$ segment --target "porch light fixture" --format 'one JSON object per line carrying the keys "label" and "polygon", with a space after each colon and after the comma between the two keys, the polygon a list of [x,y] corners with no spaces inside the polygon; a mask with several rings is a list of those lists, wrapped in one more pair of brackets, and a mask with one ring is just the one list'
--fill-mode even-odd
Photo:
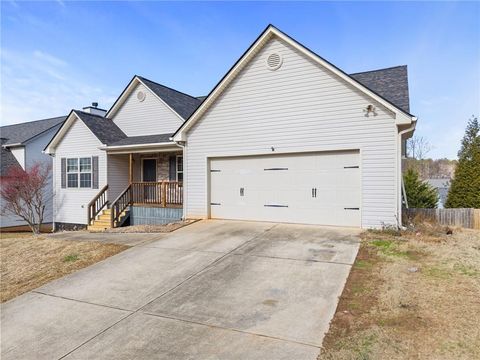
{"label": "porch light fixture", "polygon": [[370,104],[363,110],[365,114],[365,117],[369,117],[371,113],[373,116],[377,116],[378,115],[376,109],[374,105]]}

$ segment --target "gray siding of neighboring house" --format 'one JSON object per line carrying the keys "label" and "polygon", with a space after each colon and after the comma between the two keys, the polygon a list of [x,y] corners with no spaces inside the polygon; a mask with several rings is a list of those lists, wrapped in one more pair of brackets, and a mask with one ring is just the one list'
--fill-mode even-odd
{"label": "gray siding of neighboring house", "polygon": [[[130,94],[127,99],[112,119],[119,128],[128,136],[132,136],[173,133],[184,121],[173,112],[150,90],[142,84],[139,84]],[[137,99],[137,95],[138,91],[143,91],[146,95],[145,100],[141,102]]]}
{"label": "gray siding of neighboring house", "polygon": [[[107,157],[105,151],[98,149],[102,144],[98,139],[87,127],[82,121],[76,120],[68,130],[57,146],[55,152],[54,162],[55,186],[55,222],[74,224],[87,224],[87,205],[95,196],[107,183]],[[93,156],[99,156],[98,170],[99,174],[99,189],[87,188],[61,188],[61,158],[78,157],[90,157]]]}
{"label": "gray siding of neighboring house", "polygon": [[[58,125],[31,139],[25,143],[25,165],[27,169],[36,163],[40,163],[44,166],[48,166],[52,167],[53,162],[50,156],[41,152],[58,130],[61,125]],[[44,191],[44,197],[46,200],[46,207],[44,215],[44,223],[51,223],[53,219],[53,184],[52,180],[53,176],[51,176],[47,185]],[[1,227],[18,226],[26,225],[26,222],[17,216],[9,215],[2,215],[1,220]],[[53,169],[51,171],[53,175]]]}
{"label": "gray siding of neighboring house", "polygon": [[[271,147],[275,147],[275,153],[333,150],[340,149],[360,149],[362,178],[362,227],[379,227],[383,223],[396,224],[398,193],[397,173],[400,150],[396,126],[392,113],[365,95],[280,40],[276,38],[271,40],[263,47],[204,115],[190,130],[187,135],[186,165],[187,171],[187,191],[186,217],[203,218],[208,217],[207,168],[207,157],[217,155],[262,154],[272,154]],[[272,52],[278,52],[284,57],[281,68],[273,72],[265,67],[266,57]],[[369,103],[377,106],[378,116],[365,117],[364,110]]]}

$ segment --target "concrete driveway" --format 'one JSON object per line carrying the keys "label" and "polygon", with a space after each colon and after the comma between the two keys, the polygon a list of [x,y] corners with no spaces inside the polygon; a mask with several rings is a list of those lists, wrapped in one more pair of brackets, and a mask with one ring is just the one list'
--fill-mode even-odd
{"label": "concrete driveway", "polygon": [[201,221],[168,234],[158,234],[158,239],[138,246],[2,304],[1,323],[1,359],[263,359],[316,359],[320,347],[358,249],[358,230],[282,224],[229,221]]}

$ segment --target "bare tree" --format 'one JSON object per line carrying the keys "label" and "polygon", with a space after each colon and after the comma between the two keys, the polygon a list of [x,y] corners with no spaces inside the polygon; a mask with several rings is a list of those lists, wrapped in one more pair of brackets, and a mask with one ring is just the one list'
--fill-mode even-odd
{"label": "bare tree", "polygon": [[415,159],[420,160],[425,159],[426,155],[434,148],[425,137],[421,136],[414,136],[407,140],[407,156]]}
{"label": "bare tree", "polygon": [[6,176],[2,178],[0,193],[2,204],[1,214],[13,214],[23,219],[29,226],[34,234],[39,234],[44,217],[45,208],[48,200],[45,195],[45,189],[48,184],[51,171],[51,167],[40,163],[36,163],[28,169],[24,170],[18,167],[11,167],[7,172]]}

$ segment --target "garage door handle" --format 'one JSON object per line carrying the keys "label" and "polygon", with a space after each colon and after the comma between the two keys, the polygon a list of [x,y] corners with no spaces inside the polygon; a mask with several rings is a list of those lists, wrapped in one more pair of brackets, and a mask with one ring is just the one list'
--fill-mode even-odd
{"label": "garage door handle", "polygon": [[357,208],[353,207],[352,207],[345,207],[344,210],[359,210],[358,206]]}
{"label": "garage door handle", "polygon": [[245,193],[244,189],[245,190],[242,186],[242,188],[240,188],[240,196],[244,196],[244,191]]}
{"label": "garage door handle", "polygon": [[312,188],[312,198],[316,198],[317,196],[317,188]]}

